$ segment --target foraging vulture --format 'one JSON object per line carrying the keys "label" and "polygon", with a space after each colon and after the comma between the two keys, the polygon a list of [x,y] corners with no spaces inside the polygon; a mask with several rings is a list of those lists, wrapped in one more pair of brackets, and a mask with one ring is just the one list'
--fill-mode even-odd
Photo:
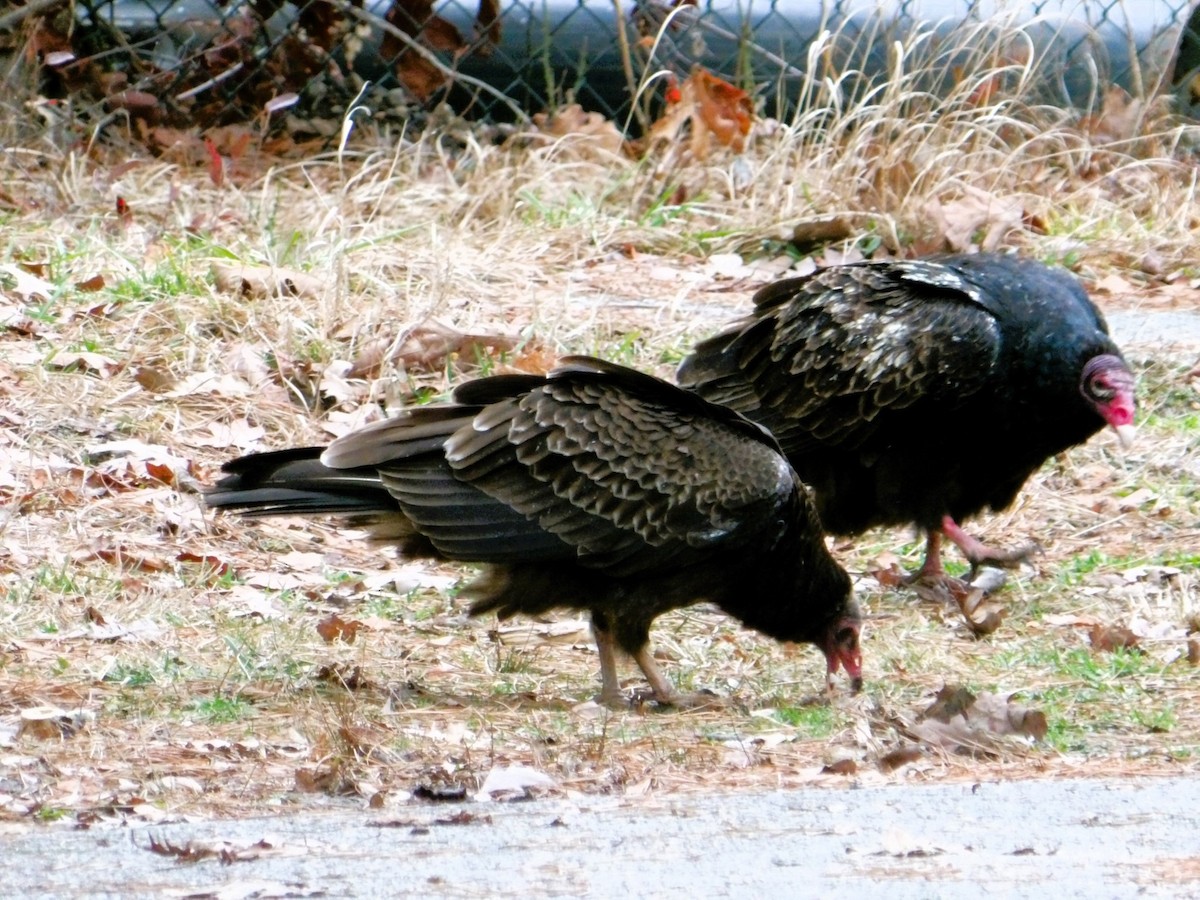
{"label": "foraging vulture", "polygon": [[614,646],[633,656],[660,704],[688,704],[657,670],[648,642],[652,620],[669,610],[708,600],[741,622],[778,640],[814,643],[825,653],[829,679],[843,665],[855,691],[861,686],[860,619],[848,576],[828,552],[810,496],[765,430],[740,415],[643,373],[593,359],[574,356],[546,376],[502,374],[458,386],[449,405],[414,408],[341,437],[326,448],[306,448],[243,456],[224,465],[225,477],[206,493],[207,506],[252,516],[338,514],[354,517],[410,555],[488,564],[487,572],[463,592],[475,600],[469,612],[540,615],[557,606],[589,610],[600,659],[603,703],[618,705],[623,701],[617,677]]}
{"label": "foraging vulture", "polygon": [[814,491],[823,528],[832,533],[854,535],[876,525],[914,524],[928,532],[926,560],[917,576],[942,578],[941,538],[957,544],[975,569],[982,562],[1012,563],[1028,555],[1029,548],[1007,552],[988,547],[959,527],[966,517],[1010,506],[1023,484],[1050,456],[1083,442],[1108,423],[1126,443],[1134,430],[1134,378],[1108,333],[1106,323],[1077,280],[1067,272],[1016,256],[977,254],[837,265],[765,286],[754,298],[755,310],[746,319],[698,345],[678,370],[678,383],[708,399],[728,406],[770,428],[802,480]]}

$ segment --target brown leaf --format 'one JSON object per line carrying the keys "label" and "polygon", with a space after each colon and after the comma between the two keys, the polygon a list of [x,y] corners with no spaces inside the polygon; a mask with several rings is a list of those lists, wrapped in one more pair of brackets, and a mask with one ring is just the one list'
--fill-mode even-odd
{"label": "brown leaf", "polygon": [[134,380],[145,390],[150,393],[161,393],[170,389],[173,385],[175,380],[168,369],[161,367],[145,365],[136,367],[133,371]]}
{"label": "brown leaf", "polygon": [[159,101],[153,93],[137,90],[125,90],[105,98],[111,109],[120,109],[128,111],[131,115],[149,118],[156,114]]}
{"label": "brown leaf", "polygon": [[550,113],[536,113],[532,118],[534,125],[540,133],[552,139],[572,138],[561,143],[561,148],[581,156],[616,156],[621,154],[625,145],[625,138],[618,128],[600,113],[584,111],[578,104],[568,104]]}
{"label": "brown leaf", "polygon": [[822,245],[843,241],[851,237],[855,232],[852,222],[844,216],[827,216],[801,221],[794,226],[791,241],[800,251],[807,251]]}
{"label": "brown leaf", "polygon": [[466,44],[461,34],[456,27],[444,18],[434,15],[426,20],[421,30],[421,38],[428,47],[436,51],[455,53],[466,49]]}
{"label": "brown leaf", "polygon": [[993,751],[999,746],[999,738],[1011,735],[1018,735],[1040,740],[1047,734],[1048,723],[1044,713],[1012,701],[1012,694],[1004,695],[982,692],[976,695],[964,687],[946,685],[940,690],[932,704],[923,712],[918,723],[911,727],[912,735],[931,746],[952,751]]}
{"label": "brown leaf", "polygon": [[903,766],[917,761],[925,754],[924,750],[916,746],[908,746],[893,750],[880,757],[878,761],[879,768],[885,772],[890,772]]}
{"label": "brown leaf", "polygon": [[1138,127],[1145,110],[1145,102],[1134,98],[1120,86],[1114,84],[1109,86],[1105,93],[1100,112],[1095,115],[1083,117],[1080,121],[1080,128],[1090,136],[1095,143],[1104,144],[1131,139],[1137,135]]}
{"label": "brown leaf", "polygon": [[557,361],[557,356],[554,350],[537,342],[530,342],[510,359],[509,366],[513,370],[535,374],[544,374],[553,369]]}
{"label": "brown leaf", "polygon": [[970,186],[964,186],[965,196],[944,203],[934,198],[925,204],[924,211],[943,239],[947,249],[958,252],[994,251],[1010,231],[1021,230],[1024,225],[1024,209],[1019,197],[1000,197]]}
{"label": "brown leaf", "polygon": [[1118,649],[1135,650],[1140,650],[1139,639],[1135,633],[1124,625],[1112,625],[1106,626],[1097,624],[1092,626],[1089,635],[1090,644],[1094,650],[1111,652]]}
{"label": "brown leaf", "polygon": [[223,186],[225,175],[225,168],[224,161],[214,142],[210,138],[204,137],[204,144],[209,160],[208,167],[210,179],[217,188]]}
{"label": "brown leaf", "polygon": [[265,436],[265,430],[262,426],[252,424],[244,416],[228,422],[211,422],[195,432],[185,434],[184,441],[190,446],[212,447],[220,449],[234,448],[244,451],[256,449],[259,443]]}
{"label": "brown leaf", "polygon": [[326,293],[326,283],[311,275],[294,270],[277,267],[238,264],[216,263],[213,267],[214,280],[219,291],[255,299],[292,296],[313,300],[318,299]]}
{"label": "brown leaf", "polygon": [[489,350],[510,350],[518,344],[518,338],[509,336],[465,333],[435,318],[414,327],[398,343],[395,339],[379,338],[363,344],[358,356],[343,377],[351,379],[376,377],[385,362],[396,363],[407,369],[441,370],[450,354],[467,354]]}
{"label": "brown leaf", "polygon": [[845,758],[826,765],[822,769],[820,773],[847,776],[856,774],[858,770],[858,766],[856,760]]}
{"label": "brown leaf", "polygon": [[696,68],[684,83],[694,82],[700,117],[719,143],[740,153],[744,148],[745,138],[751,127],[753,116],[753,104],[748,94],[701,68]]}
{"label": "brown leaf", "polygon": [[265,838],[251,844],[236,844],[230,841],[210,840],[190,840],[182,844],[174,844],[169,840],[151,835],[146,849],[155,854],[170,857],[187,862],[195,862],[207,859],[215,859],[226,865],[236,862],[257,860],[267,856],[281,855],[294,856],[306,852],[301,846],[288,848],[272,840]]}
{"label": "brown leaf", "polygon": [[233,571],[232,566],[213,554],[199,554],[188,551],[182,551],[174,557],[180,562],[201,564],[210,568],[214,577],[223,576]]}
{"label": "brown leaf", "polygon": [[886,552],[874,558],[869,564],[868,573],[873,577],[883,586],[887,588],[897,587],[905,583],[907,576],[901,565],[898,557],[894,554]]}
{"label": "brown leaf", "polygon": [[337,641],[351,644],[355,641],[358,631],[365,628],[362,622],[357,620],[344,620],[334,612],[316,625],[316,630],[326,643]]}
{"label": "brown leaf", "polygon": [[105,286],[105,280],[103,275],[98,274],[79,282],[76,282],[74,286],[76,290],[83,292],[94,292],[102,290]]}
{"label": "brown leaf", "polygon": [[98,547],[88,551],[81,551],[79,555],[73,555],[73,559],[80,561],[97,560],[120,568],[126,571],[137,571],[149,573],[168,571],[169,565],[165,560],[149,557],[119,544],[111,547]]}
{"label": "brown leaf", "polygon": [[82,709],[64,709],[47,705],[20,709],[20,722],[17,733],[19,737],[37,740],[59,740],[72,737],[94,720],[96,714]]}
{"label": "brown leaf", "polygon": [[111,377],[123,368],[124,364],[105,355],[89,351],[61,351],[55,353],[45,364],[50,368],[64,370],[74,370],[97,375],[103,378]]}
{"label": "brown leaf", "polygon": [[30,272],[25,265],[3,264],[0,268],[0,296],[11,296],[26,300],[38,298],[45,300],[51,299],[54,293],[54,286],[47,281]]}
{"label": "brown leaf", "polygon": [[374,683],[365,675],[361,666],[356,666],[349,667],[340,663],[321,666],[314,677],[318,681],[339,685],[351,691],[374,687]]}
{"label": "brown leaf", "polygon": [[[499,45],[502,37],[499,0],[479,0],[479,5],[475,22],[476,31],[484,36],[490,45]],[[480,56],[487,56],[490,52],[490,46],[485,45],[479,48]]]}
{"label": "brown leaf", "polygon": [[646,149],[661,144],[675,145],[684,126],[690,123],[691,133],[689,148],[694,159],[701,160],[707,158],[713,140],[740,153],[742,151],[753,120],[753,104],[748,94],[713,75],[701,67],[696,67],[689,76],[678,88],[679,102],[670,103],[661,118],[651,125],[645,143]]}
{"label": "brown leaf", "polygon": [[995,632],[1001,625],[1007,609],[1002,603],[992,598],[985,587],[963,584],[963,592],[953,592],[965,620],[973,635],[981,637]]}

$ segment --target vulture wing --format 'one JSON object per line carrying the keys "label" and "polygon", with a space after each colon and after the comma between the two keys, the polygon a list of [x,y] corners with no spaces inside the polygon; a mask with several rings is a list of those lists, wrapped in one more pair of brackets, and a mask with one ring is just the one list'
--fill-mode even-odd
{"label": "vulture wing", "polygon": [[699,344],[678,370],[680,384],[717,403],[725,404],[768,426],[790,456],[821,446],[851,450],[859,448],[885,427],[893,414],[919,404],[941,406],[948,415],[964,405],[995,376],[1001,353],[1001,329],[987,295],[950,268],[921,261],[897,261],[886,266],[853,264],[827,268],[805,277],[783,280],[764,287],[755,297],[756,310],[743,324]]}

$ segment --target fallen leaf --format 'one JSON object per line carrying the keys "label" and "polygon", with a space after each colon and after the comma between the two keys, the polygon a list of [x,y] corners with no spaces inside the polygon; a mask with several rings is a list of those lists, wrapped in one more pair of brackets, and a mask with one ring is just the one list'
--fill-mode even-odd
{"label": "fallen leaf", "polygon": [[858,766],[855,760],[847,758],[839,760],[824,766],[821,771],[822,774],[829,774],[847,776],[856,774],[858,770]]}
{"label": "fallen leaf", "polygon": [[1000,738],[1015,735],[1042,741],[1048,730],[1048,722],[1044,713],[1013,701],[1012,694],[1004,695],[982,692],[977,695],[962,687],[947,685],[940,690],[932,704],[922,713],[918,722],[911,727],[912,736],[935,748],[959,752],[991,752],[998,748]]}
{"label": "fallen leaf", "polygon": [[1080,128],[1091,137],[1096,144],[1104,144],[1131,139],[1137,134],[1139,123],[1146,110],[1144,101],[1134,98],[1120,86],[1113,84],[1106,90],[1099,113],[1083,117],[1080,121]]}
{"label": "fallen leaf", "polygon": [[925,755],[925,751],[916,746],[897,748],[879,757],[878,764],[881,770],[885,772],[890,772],[903,766],[917,761]]}
{"label": "fallen leaf", "polygon": [[313,300],[319,299],[327,293],[327,286],[321,279],[306,273],[286,268],[237,264],[216,263],[213,267],[214,279],[217,289],[223,292],[255,299],[292,296]]}
{"label": "fallen leaf", "polygon": [[964,583],[955,579],[952,583],[951,591],[972,633],[978,638],[995,632],[1000,626],[1007,610],[1003,604],[992,597],[992,593],[1005,583],[1006,577],[1002,570],[996,569],[984,568],[971,583]]}
{"label": "fallen leaf", "polygon": [[535,127],[540,134],[555,141],[556,155],[564,151],[583,158],[598,156],[602,158],[621,155],[625,144],[625,138],[618,128],[600,113],[584,111],[578,104],[567,104],[550,113],[535,113],[532,118]]}
{"label": "fallen leaf", "polygon": [[489,631],[489,635],[499,643],[505,646],[522,646],[534,642],[565,645],[591,644],[591,624],[584,620],[557,620],[550,622],[517,623],[510,625],[501,625]]}
{"label": "fallen leaf", "polygon": [[366,628],[361,621],[353,620],[344,620],[335,613],[328,616],[317,624],[316,629],[325,642],[330,643],[337,641],[341,641],[345,643],[354,643],[359,630]]}
{"label": "fallen leaf", "polygon": [[1089,635],[1090,644],[1094,650],[1105,652],[1111,652],[1118,649],[1133,650],[1139,650],[1139,638],[1128,627],[1121,625],[1106,625],[1097,624],[1092,626]]}
{"label": "fallen leaf", "polygon": [[753,103],[748,94],[697,66],[678,88],[678,101],[668,104],[665,113],[652,124],[642,145],[647,149],[662,145],[675,147],[685,126],[690,126],[689,149],[693,159],[705,160],[710,152],[714,141],[740,154],[753,121]]}
{"label": "fallen leaf", "polygon": [[1140,488],[1118,499],[1118,509],[1122,512],[1127,512],[1136,510],[1143,506],[1158,499],[1157,493],[1147,488]]}
{"label": "fallen leaf", "polygon": [[874,558],[868,565],[868,574],[875,578],[881,586],[888,588],[895,588],[907,582],[907,575],[901,565],[899,558],[893,553],[885,552]]}
{"label": "fallen leaf", "polygon": [[[287,845],[278,839],[265,837],[251,844],[238,844],[230,841],[212,840],[190,840],[181,844],[176,844],[167,839],[151,835],[146,849],[155,854],[174,858],[184,862],[195,862],[207,859],[217,859],[223,864],[261,859],[268,856],[301,856],[312,852],[311,842],[307,840],[301,845]],[[254,896],[266,896],[255,892]]]}
{"label": "fallen leaf", "polygon": [[503,800],[520,800],[529,799],[559,790],[557,783],[547,774],[523,765],[492,767],[475,797],[476,801]]}
{"label": "fallen leaf", "polygon": [[882,836],[882,850],[876,855],[886,855],[902,858],[922,858],[938,856],[948,852],[943,848],[924,842],[915,836],[901,829],[889,828]]}
{"label": "fallen leaf", "polygon": [[213,554],[200,554],[189,551],[181,551],[176,556],[176,561],[188,563],[198,563],[211,569],[211,578],[218,578],[232,572],[232,566]]}
{"label": "fallen leaf", "polygon": [[57,351],[45,362],[48,368],[63,370],[75,370],[98,375],[103,378],[111,377],[123,368],[123,364],[103,354],[89,351]]}
{"label": "fallen leaf", "polygon": [[449,356],[456,353],[461,355],[487,351],[507,351],[517,346],[519,339],[512,336],[492,334],[465,333],[435,318],[413,327],[400,338],[377,338],[361,346],[354,361],[344,373],[345,378],[375,378],[385,363],[395,363],[406,369],[441,370]]}
{"label": "fallen leaf", "polygon": [[20,723],[17,734],[18,737],[40,740],[59,740],[73,736],[94,721],[96,714],[85,710],[69,710],[47,705],[20,709]]}
{"label": "fallen leaf", "polygon": [[157,395],[157,399],[175,399],[195,395],[214,395],[228,397],[245,397],[255,393],[255,389],[245,381],[231,374],[224,374],[203,371],[193,373],[177,383],[175,387],[164,393]]}
{"label": "fallen leaf", "polygon": [[242,451],[256,450],[266,433],[262,426],[250,423],[248,419],[243,417],[227,422],[212,422],[199,429],[183,433],[182,440],[190,446],[211,447],[222,449],[235,448]]}
{"label": "fallen leaf", "polygon": [[1021,230],[1024,226],[1024,207],[1018,197],[1000,197],[970,186],[963,186],[965,196],[946,202],[931,198],[924,206],[925,214],[938,231],[947,249],[957,252],[995,251],[1010,231]]}
{"label": "fallen leaf", "polygon": [[1,264],[0,269],[0,296],[13,297],[25,300],[32,300],[37,299],[48,300],[52,298],[55,289],[51,283],[33,274],[20,265],[12,264]]}

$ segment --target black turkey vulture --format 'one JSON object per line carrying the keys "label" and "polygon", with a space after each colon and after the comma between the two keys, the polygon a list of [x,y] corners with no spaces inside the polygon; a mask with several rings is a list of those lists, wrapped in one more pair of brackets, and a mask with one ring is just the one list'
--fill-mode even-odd
{"label": "black turkey vulture", "polygon": [[651,622],[665,611],[708,600],[748,626],[779,640],[814,643],[825,653],[829,678],[844,665],[855,691],[861,686],[860,623],[849,578],[828,552],[809,494],[764,428],[657,378],[601,361],[575,356],[546,376],[502,374],[458,386],[449,405],[414,408],[341,437],[326,448],[306,448],[245,456],[224,465],[225,476],[205,494],[208,506],[255,516],[332,513],[355,517],[409,555],[490,564],[487,572],[463,592],[475,600],[469,612],[540,615],[557,606],[589,610],[600,659],[603,703],[621,703],[614,651],[616,645],[634,657],[660,704],[687,703],[658,671],[648,644]]}
{"label": "black turkey vulture", "polygon": [[959,522],[984,510],[1009,507],[1024,482],[1052,455],[1084,441],[1108,423],[1127,443],[1135,411],[1134,378],[1108,333],[1106,322],[1072,275],[1016,255],[980,254],[837,265],[765,286],[755,295],[755,312],[729,329],[699,344],[679,368],[678,383],[708,399],[732,408],[770,428],[802,480],[814,491],[823,528],[832,533],[854,535],[876,525],[916,524],[928,533],[927,554],[918,576],[942,578],[941,537],[958,544],[975,569],[981,562],[1013,563],[1029,552],[993,550],[963,531]]}

